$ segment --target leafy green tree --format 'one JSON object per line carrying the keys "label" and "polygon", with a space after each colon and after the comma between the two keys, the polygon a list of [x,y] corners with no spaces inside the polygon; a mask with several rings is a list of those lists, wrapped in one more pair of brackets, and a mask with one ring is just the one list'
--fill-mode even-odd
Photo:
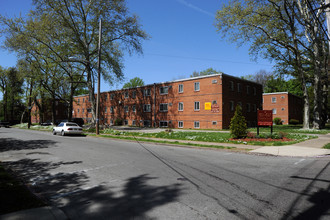
{"label": "leafy green tree", "polygon": [[128,82],[124,84],[123,89],[131,88],[135,88],[140,86],[144,86],[144,82],[141,78],[137,77],[133,78]]}
{"label": "leafy green tree", "polygon": [[[289,74],[300,81],[302,88],[304,100],[304,119],[303,128],[309,128],[309,108],[308,79],[313,78],[314,95],[315,99],[314,104],[314,115],[313,128],[322,128],[321,110],[322,98],[327,96],[325,88],[327,88],[328,80],[323,80],[328,73],[327,69],[328,45],[327,36],[322,29],[322,25],[325,21],[325,11],[327,7],[318,7],[315,10],[310,8],[310,0],[299,0],[295,1],[277,0],[256,1],[252,0],[233,0],[223,6],[217,13],[217,27],[219,32],[225,37],[229,35],[230,40],[241,45],[247,42],[251,42],[250,53],[255,59],[259,56],[270,59],[276,63],[277,70]],[[312,0],[312,5],[322,5],[323,1]]]}
{"label": "leafy green tree", "polygon": [[272,76],[273,74],[272,72],[268,72],[265,70],[260,70],[254,74],[243,76],[243,79],[249,80],[260,84],[262,85],[264,90],[265,90],[266,85],[268,81]]}
{"label": "leafy green tree", "polygon": [[209,75],[223,73],[220,71],[218,71],[212,68],[208,68],[208,69],[198,72],[199,71],[195,71],[189,76],[191,77],[195,77]]}
{"label": "leafy green tree", "polygon": [[[124,0],[110,0],[106,1],[102,0],[65,0],[61,1],[55,0],[34,0],[35,10],[31,11],[27,19],[18,18],[14,20],[1,17],[1,21],[9,38],[16,40],[18,43],[12,44],[8,44],[10,49],[28,53],[32,51],[31,56],[39,65],[43,73],[47,75],[48,90],[52,91],[52,85],[56,85],[56,81],[68,83],[75,81],[85,82],[89,91],[92,109],[93,121],[95,121],[96,103],[94,92],[94,88],[97,71],[99,28],[99,22],[102,18],[102,39],[101,43],[102,47],[107,49],[101,50],[101,72],[103,79],[110,83],[123,77],[123,59],[125,50],[131,54],[134,52],[142,53],[142,40],[147,39],[148,35],[142,30],[137,17],[129,13]],[[77,69],[78,74],[72,74],[71,67]],[[51,92],[53,96],[56,96],[56,92]],[[73,63],[70,68],[69,62]],[[56,75],[51,75],[56,72]],[[73,94],[72,89],[70,94]]]}
{"label": "leafy green tree", "polygon": [[247,135],[247,123],[245,118],[242,114],[242,109],[240,105],[237,105],[235,111],[233,118],[231,119],[230,126],[230,131],[233,138],[245,138]]}

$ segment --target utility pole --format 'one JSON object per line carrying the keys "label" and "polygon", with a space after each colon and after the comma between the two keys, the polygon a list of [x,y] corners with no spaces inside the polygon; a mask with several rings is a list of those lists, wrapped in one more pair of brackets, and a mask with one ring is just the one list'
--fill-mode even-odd
{"label": "utility pole", "polygon": [[96,134],[99,135],[99,117],[100,93],[100,83],[101,65],[101,48],[102,30],[102,21],[100,18],[99,25],[99,35],[98,52],[98,69],[97,92],[96,112]]}

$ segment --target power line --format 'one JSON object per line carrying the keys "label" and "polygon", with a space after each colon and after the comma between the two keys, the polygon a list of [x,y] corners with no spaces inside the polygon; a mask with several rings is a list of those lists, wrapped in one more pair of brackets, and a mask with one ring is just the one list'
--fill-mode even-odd
{"label": "power line", "polygon": [[307,4],[307,5],[311,11],[314,18],[320,26],[323,32],[324,32],[327,37],[328,41],[330,41],[329,35],[327,31],[324,29],[323,25],[320,21],[318,17],[316,15],[312,5],[309,0],[306,0]]}
{"label": "power line", "polygon": [[263,64],[248,62],[234,61],[230,60],[214,59],[209,58],[191,57],[182,56],[172,55],[161,54],[149,53],[144,53],[147,55],[157,56],[166,57],[182,59],[193,60],[209,61],[222,62],[232,63],[241,64],[255,65],[268,66],[274,66],[270,64]]}

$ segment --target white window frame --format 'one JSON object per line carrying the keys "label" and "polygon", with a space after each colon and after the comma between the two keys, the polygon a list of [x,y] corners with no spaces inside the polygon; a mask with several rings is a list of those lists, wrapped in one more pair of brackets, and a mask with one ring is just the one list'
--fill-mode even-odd
{"label": "white window frame", "polygon": [[[194,111],[200,111],[200,102],[199,101],[195,101],[194,104]],[[198,108],[196,108],[196,104],[198,103]]]}
{"label": "white window frame", "polygon": [[161,87],[159,88],[160,94],[160,95],[164,95],[168,94],[168,86],[163,86],[165,87]]}
{"label": "white window frame", "polygon": [[110,100],[113,100],[115,95],[116,94],[111,93],[113,94],[110,94]]}
{"label": "white window frame", "polygon": [[130,92],[126,91],[124,93],[124,98],[129,98],[129,93]]}
{"label": "white window frame", "polygon": [[[168,103],[160,103],[160,109],[159,107],[160,112],[168,112]],[[166,108],[163,107],[167,106],[166,107]]]}
{"label": "white window frame", "polygon": [[[178,128],[183,128],[184,126],[184,122],[182,121],[178,121]],[[181,127],[180,125],[181,123]]]}
{"label": "white window frame", "polygon": [[274,108],[272,110],[273,115],[276,115],[277,114],[277,110],[278,109]]}
{"label": "white window frame", "polygon": [[151,96],[151,88],[146,88],[148,89],[144,89],[143,92],[144,97],[149,96]]}
{"label": "white window frame", "polygon": [[127,113],[129,112],[129,108],[126,104],[124,107],[124,112]]}
{"label": "white window frame", "polygon": [[133,105],[132,108],[132,112],[136,112],[136,105]]}
{"label": "white window frame", "polygon": [[200,82],[195,82],[194,85],[194,91],[200,91]]}
{"label": "white window frame", "polygon": [[114,113],[114,106],[111,106],[110,109],[110,113]]}
{"label": "white window frame", "polygon": [[272,103],[276,103],[277,102],[277,98],[276,97],[272,97],[271,99]]}
{"label": "white window frame", "polygon": [[[194,128],[200,128],[200,121],[194,121]],[[199,126],[196,126],[197,125]]]}
{"label": "white window frame", "polygon": [[[178,111],[183,111],[184,110],[184,106],[183,102],[179,102],[178,105]],[[180,107],[181,105],[181,109]]]}
{"label": "white window frame", "polygon": [[179,93],[183,93],[184,91],[184,85],[183,84],[179,84],[178,87],[178,91]]}

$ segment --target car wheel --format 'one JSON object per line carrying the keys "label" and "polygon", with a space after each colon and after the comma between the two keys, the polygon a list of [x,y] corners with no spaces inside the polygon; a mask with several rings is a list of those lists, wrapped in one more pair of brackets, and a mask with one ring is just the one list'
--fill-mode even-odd
{"label": "car wheel", "polygon": [[62,137],[63,136],[65,136],[65,133],[63,129],[61,132]]}
{"label": "car wheel", "polygon": [[56,132],[54,128],[52,133],[54,134],[52,135],[56,135]]}

